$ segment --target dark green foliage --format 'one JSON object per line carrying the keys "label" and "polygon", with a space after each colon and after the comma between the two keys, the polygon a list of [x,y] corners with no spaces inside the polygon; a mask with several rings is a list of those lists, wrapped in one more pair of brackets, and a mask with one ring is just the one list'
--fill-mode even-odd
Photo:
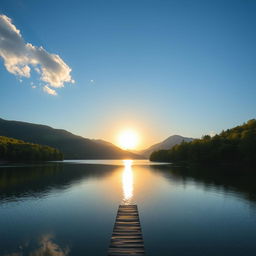
{"label": "dark green foliage", "polygon": [[218,135],[212,137],[208,135],[202,137],[202,139],[197,139],[191,142],[185,142],[181,144],[175,146],[169,150],[162,150],[151,153],[150,159],[151,161],[184,162],[213,163],[244,163],[249,164],[256,163],[256,120],[253,119],[240,126],[230,129],[223,131]]}
{"label": "dark green foliage", "polygon": [[2,136],[0,136],[0,160],[19,161],[35,161],[56,160],[60,160],[64,159],[62,153],[58,150],[54,148],[47,146],[24,142],[24,141],[11,138]]}
{"label": "dark green foliage", "polygon": [[27,142],[50,146],[59,149],[63,154],[65,159],[107,159],[140,158],[142,157],[132,153],[121,149],[113,145],[113,144],[102,141],[96,140],[92,140],[75,135],[67,131],[59,129],[54,129],[48,126],[29,123],[16,121],[11,121],[5,120],[0,118],[0,136],[5,136],[19,139]]}

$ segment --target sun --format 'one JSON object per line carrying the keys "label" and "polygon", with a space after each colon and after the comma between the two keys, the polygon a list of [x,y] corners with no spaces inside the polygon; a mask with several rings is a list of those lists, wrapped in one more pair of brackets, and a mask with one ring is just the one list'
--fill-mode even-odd
{"label": "sun", "polygon": [[127,130],[120,132],[120,133],[118,137],[118,143],[121,148],[126,149],[135,149],[138,144],[139,140],[138,134],[135,131],[131,130]]}

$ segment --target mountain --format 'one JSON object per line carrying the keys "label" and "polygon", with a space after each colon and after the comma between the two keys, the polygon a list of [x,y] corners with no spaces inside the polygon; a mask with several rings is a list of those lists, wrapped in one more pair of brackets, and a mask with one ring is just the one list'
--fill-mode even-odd
{"label": "mountain", "polygon": [[148,158],[151,154],[152,152],[165,149],[165,150],[170,149],[174,146],[183,142],[189,142],[195,140],[192,138],[183,137],[179,135],[172,135],[163,141],[159,143],[155,144],[144,150],[142,150],[138,152],[139,154]]}
{"label": "mountain", "polygon": [[92,141],[100,145],[104,145],[113,146],[115,145],[107,141],[100,139],[91,139]]}
{"label": "mountain", "polygon": [[0,136],[0,161],[2,160],[13,161],[43,161],[56,160],[60,160],[64,159],[62,153],[58,150],[54,148],[48,146],[44,146],[37,144],[24,142],[24,141],[11,138],[10,137]]}
{"label": "mountain", "polygon": [[65,159],[116,159],[129,158],[138,159],[142,157],[133,153],[121,149],[117,147],[110,143],[100,140],[90,140],[90,139],[75,135],[65,130],[61,129],[55,129],[51,127],[44,125],[30,123],[17,121],[13,121],[5,120],[0,118],[0,136],[5,136],[14,138],[28,142],[33,143],[50,146],[59,149],[63,154]]}
{"label": "mountain", "polygon": [[151,161],[177,162],[198,164],[215,165],[217,164],[224,165],[242,166],[241,170],[247,171],[247,167],[255,169],[256,163],[256,119],[252,119],[241,125],[224,131],[214,136],[206,135],[200,139],[196,139],[191,142],[179,144],[168,150],[160,150],[153,152],[150,156]]}

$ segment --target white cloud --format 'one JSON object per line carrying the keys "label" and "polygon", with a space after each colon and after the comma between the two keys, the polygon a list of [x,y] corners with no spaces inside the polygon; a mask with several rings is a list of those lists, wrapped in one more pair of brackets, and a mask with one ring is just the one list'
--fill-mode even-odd
{"label": "white cloud", "polygon": [[57,94],[56,90],[53,89],[46,85],[43,87],[43,91],[51,95],[56,96]]}
{"label": "white cloud", "polygon": [[30,82],[31,87],[34,89],[38,86],[34,85],[34,82]]}
{"label": "white cloud", "polygon": [[40,79],[44,82],[48,84],[44,86],[44,91],[53,95],[57,94],[55,90],[51,89],[50,87],[58,88],[63,87],[66,82],[75,83],[71,76],[71,68],[61,59],[59,55],[55,54],[48,53],[42,46],[37,47],[25,42],[20,32],[12,22],[10,18],[5,15],[0,15],[0,57],[2,57],[4,61],[4,65],[9,72],[13,74],[21,77],[25,77],[29,78],[31,74],[31,68],[33,68],[36,72],[40,74]]}

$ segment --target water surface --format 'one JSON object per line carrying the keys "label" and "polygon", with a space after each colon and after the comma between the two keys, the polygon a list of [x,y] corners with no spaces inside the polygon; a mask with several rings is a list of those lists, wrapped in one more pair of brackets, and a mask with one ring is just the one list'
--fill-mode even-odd
{"label": "water surface", "polygon": [[31,256],[48,255],[60,256],[65,255],[106,255],[115,219],[116,212],[119,204],[131,204],[136,203],[138,205],[147,255],[255,255],[256,247],[255,241],[256,233],[256,197],[255,178],[248,174],[245,170],[243,175],[231,170],[225,173],[220,170],[210,170],[197,168],[189,169],[167,165],[151,164],[146,160],[125,161],[117,160],[113,161],[107,160],[82,160],[28,165],[17,164],[1,166],[0,172],[0,256],[14,256],[27,255]]}

